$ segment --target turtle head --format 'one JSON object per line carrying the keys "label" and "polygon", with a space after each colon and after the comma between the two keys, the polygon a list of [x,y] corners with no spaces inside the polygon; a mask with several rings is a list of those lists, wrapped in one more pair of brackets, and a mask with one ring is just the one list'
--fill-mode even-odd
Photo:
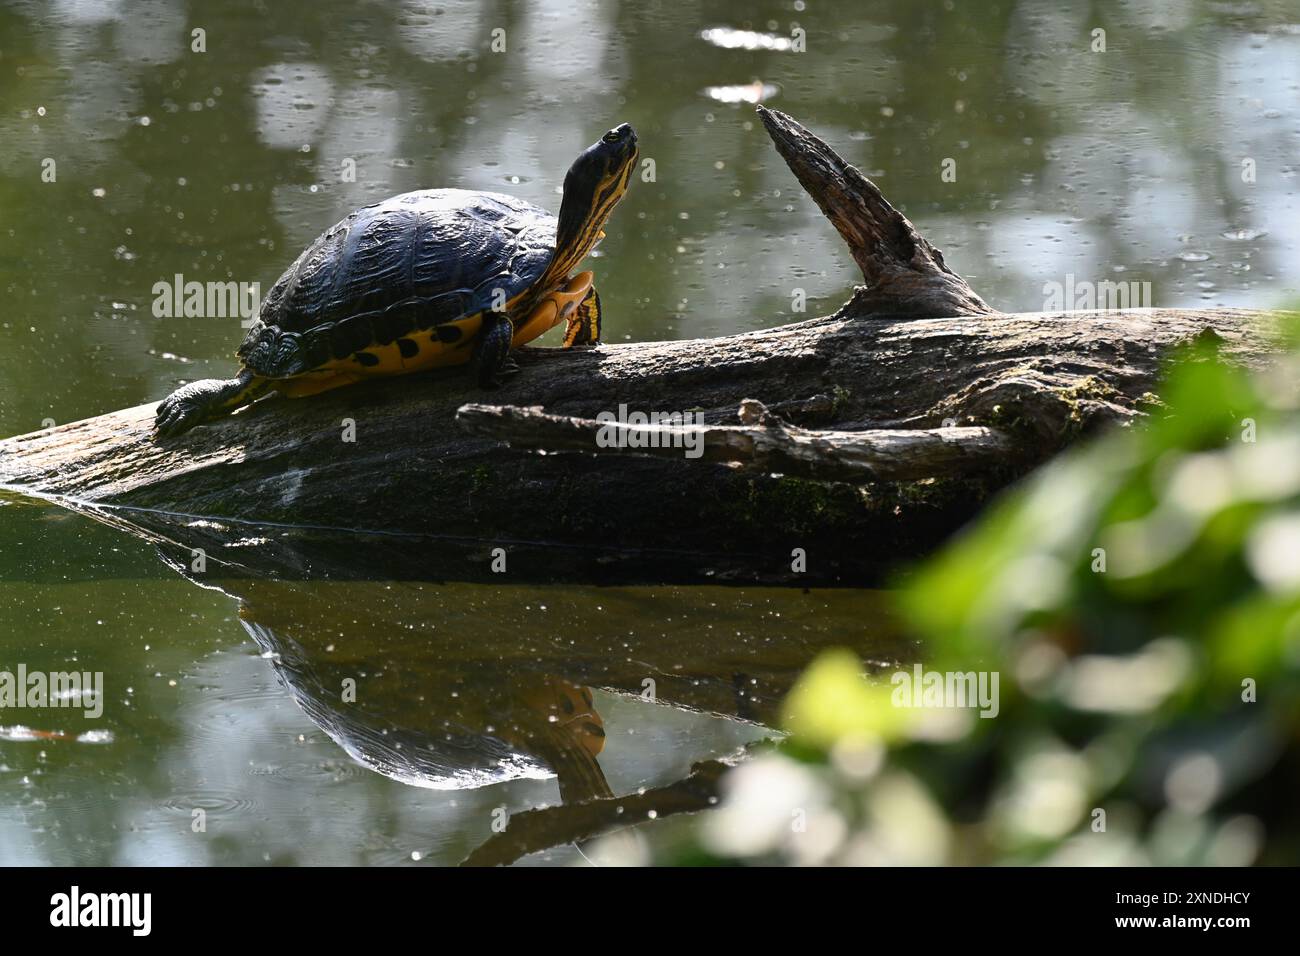
{"label": "turtle head", "polygon": [[631,125],[624,123],[608,131],[574,161],[565,179],[556,239],[556,261],[563,263],[565,274],[583,258],[595,244],[613,208],[626,192],[638,153],[637,136]]}

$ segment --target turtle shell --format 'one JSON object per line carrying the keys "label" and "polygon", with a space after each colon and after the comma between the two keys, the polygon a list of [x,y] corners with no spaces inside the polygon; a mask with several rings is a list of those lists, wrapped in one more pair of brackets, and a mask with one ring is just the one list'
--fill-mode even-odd
{"label": "turtle shell", "polygon": [[557,220],[544,209],[504,194],[448,189],[409,192],[357,210],[316,239],[280,277],[263,300],[258,317],[237,353],[245,366],[261,376],[283,379],[352,361],[359,372],[378,361],[371,349],[396,343],[402,356],[428,355],[429,349],[464,348],[469,344],[463,319],[504,304],[514,307],[544,273],[553,256]]}

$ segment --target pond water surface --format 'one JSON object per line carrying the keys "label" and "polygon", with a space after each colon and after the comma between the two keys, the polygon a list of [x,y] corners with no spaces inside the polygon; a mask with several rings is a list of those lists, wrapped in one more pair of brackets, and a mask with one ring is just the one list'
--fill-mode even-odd
{"label": "pond water surface", "polygon": [[[345,0],[204,4],[150,0],[13,0],[0,6],[0,435],[17,434],[160,398],[182,380],[230,373],[239,320],[154,317],[154,284],[174,278],[270,284],[306,243],[353,208],[410,189],[445,186],[505,191],[554,209],[568,162],[610,125],[633,122],[655,178],[634,183],[595,258],[610,341],[714,335],[787,323],[799,289],[812,315],[835,309],[857,279],[850,258],[769,144],[751,109],[757,99],[806,123],[869,174],[990,303],[1006,311],[1043,310],[1047,282],[1119,280],[1150,284],[1152,305],[1272,306],[1295,294],[1300,235],[1300,14],[1292,0],[1118,2],[715,2],[357,3]],[[104,673],[104,716],[89,720],[73,709],[0,712],[0,863],[457,863],[491,840],[502,814],[673,785],[697,763],[771,734],[784,690],[819,648],[843,644],[882,661],[916,652],[890,633],[875,592],[709,587],[613,587],[367,580],[363,567],[344,582],[215,575],[197,587],[148,543],[83,515],[6,494],[0,501],[0,667]],[[523,863],[581,863],[600,848],[561,841]],[[642,839],[670,840],[681,815],[641,824]]]}

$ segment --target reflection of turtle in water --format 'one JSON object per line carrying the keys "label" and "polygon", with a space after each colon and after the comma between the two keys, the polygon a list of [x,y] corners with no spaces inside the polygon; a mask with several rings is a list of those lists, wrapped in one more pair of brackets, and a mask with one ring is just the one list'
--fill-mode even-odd
{"label": "reflection of turtle in water", "polygon": [[[517,734],[512,741],[540,758],[556,773],[562,800],[567,804],[613,795],[596,758],[603,749],[605,738],[604,722],[596,710],[590,688],[580,687],[560,678],[551,677],[536,681],[530,686],[520,687],[519,698],[530,718],[517,726]],[[536,717],[542,717],[543,723],[537,724]]]}
{"label": "reflection of turtle in water", "polygon": [[508,352],[567,320],[564,347],[597,343],[600,332],[600,302],[589,272],[574,271],[602,236],[604,223],[627,189],[637,154],[637,136],[625,123],[609,131],[575,160],[566,177],[559,217],[529,203],[503,194],[447,189],[412,192],[357,210],[317,238],[274,284],[237,354],[243,367],[233,380],[200,380],[179,388],[160,403],[155,416],[158,435],[171,435],[230,412],[271,391],[298,398],[377,376],[400,375],[433,367],[474,362],[480,385],[491,386],[512,369]]}
{"label": "reflection of turtle in water", "polygon": [[[253,582],[241,602],[240,617],[245,628],[272,660],[278,676],[310,719],[362,765],[400,782],[437,789],[476,787],[522,777],[556,776],[562,802],[573,804],[613,795],[597,760],[605,741],[604,725],[589,688],[532,668],[507,670],[462,662],[413,637],[402,624],[373,619],[350,626],[345,615],[320,611],[331,606],[331,591],[341,586]],[[344,701],[340,690],[349,678],[357,682],[355,700]]]}
{"label": "reflection of turtle in water", "polygon": [[[651,706],[716,715],[773,723],[794,681],[821,649],[840,646],[849,631],[864,635],[855,650],[868,659],[907,660],[912,646],[884,626],[880,617],[888,595],[847,589],[807,592],[788,589],[612,587],[345,579],[348,571],[372,573],[375,565],[355,556],[356,536],[346,535],[326,548],[282,551],[269,540],[255,548],[243,546],[248,531],[240,529],[223,553],[250,564],[230,564],[231,576],[205,575],[201,582],[240,599],[239,617],[306,715],[360,764],[393,780],[431,789],[466,789],[526,778],[557,777],[562,806],[512,813],[505,832],[493,832],[467,862],[501,863],[637,822],[710,807],[719,766],[659,788],[645,776],[646,792],[611,794],[600,763],[609,766],[602,717],[595,711],[589,686]],[[165,548],[169,563],[188,574],[191,547],[201,539],[183,538],[187,545]],[[730,730],[691,753],[692,759],[721,755]],[[700,641],[701,628],[720,623],[732,640]],[[327,567],[334,579],[296,579],[310,563],[314,574]],[[647,675],[655,677],[653,705],[644,702]],[[344,681],[355,681],[355,700],[344,700]],[[337,563],[347,547],[358,564]],[[755,740],[766,735],[757,725],[743,735]],[[671,615],[661,613],[665,599],[674,605]],[[411,554],[410,569],[419,569],[419,554]],[[187,522],[176,533],[195,533]]]}

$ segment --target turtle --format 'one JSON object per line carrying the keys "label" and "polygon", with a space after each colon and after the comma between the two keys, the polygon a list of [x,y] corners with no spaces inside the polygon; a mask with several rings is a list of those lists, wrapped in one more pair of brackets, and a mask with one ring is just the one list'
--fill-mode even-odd
{"label": "turtle", "polygon": [[627,191],[638,153],[636,130],[625,122],[609,130],[577,157],[566,174],[558,218],[535,204],[501,193],[455,189],[433,189],[404,193],[354,211],[317,238],[273,284],[236,354],[242,366],[235,378],[198,380],[176,389],[156,407],[155,436],[168,437],[223,416],[271,392],[298,398],[381,376],[405,374],[440,366],[470,364],[480,387],[493,388],[518,370],[509,352],[565,321],[564,348],[598,345],[601,327],[601,306],[592,271],[574,272],[601,238],[610,213]]}

